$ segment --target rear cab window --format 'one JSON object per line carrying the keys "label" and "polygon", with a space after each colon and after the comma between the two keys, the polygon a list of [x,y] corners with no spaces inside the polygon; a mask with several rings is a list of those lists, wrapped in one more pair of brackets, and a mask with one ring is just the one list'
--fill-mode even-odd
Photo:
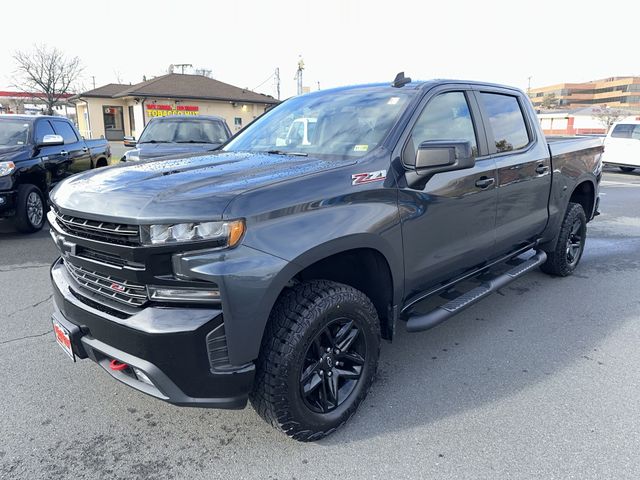
{"label": "rear cab window", "polygon": [[481,92],[479,96],[485,112],[488,117],[488,121],[490,129],[493,133],[494,148],[497,153],[507,152],[522,149],[529,145],[531,139],[524,116],[517,97],[512,95],[497,93]]}
{"label": "rear cab window", "polygon": [[640,124],[617,124],[614,128],[611,134],[611,138],[618,138],[633,139],[640,140]]}

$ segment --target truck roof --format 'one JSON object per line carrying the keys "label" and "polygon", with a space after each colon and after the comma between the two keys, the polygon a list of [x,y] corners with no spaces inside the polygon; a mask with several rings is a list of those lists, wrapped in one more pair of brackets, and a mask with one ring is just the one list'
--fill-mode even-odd
{"label": "truck roof", "polygon": [[156,117],[153,118],[149,121],[159,121],[171,119],[173,120],[178,119],[183,120],[198,120],[221,121],[225,121],[223,117],[215,115],[166,115],[168,116]]}
{"label": "truck roof", "polygon": [[[522,93],[521,89],[510,86],[488,82],[454,79],[432,79],[428,80],[420,80],[412,81],[401,87],[393,87],[390,82],[381,82],[344,86],[337,87],[320,91],[321,92],[334,92],[347,91],[352,89],[373,88],[387,88],[391,91],[414,90],[422,90],[429,89],[435,86],[443,84],[456,84],[507,89],[517,92]],[[320,92],[312,92],[307,95],[312,95]]]}
{"label": "truck roof", "polygon": [[59,120],[62,119],[68,121],[69,119],[65,117],[61,116],[39,115],[35,115],[13,114],[0,114],[0,118],[9,118],[32,122],[38,119],[55,119]]}

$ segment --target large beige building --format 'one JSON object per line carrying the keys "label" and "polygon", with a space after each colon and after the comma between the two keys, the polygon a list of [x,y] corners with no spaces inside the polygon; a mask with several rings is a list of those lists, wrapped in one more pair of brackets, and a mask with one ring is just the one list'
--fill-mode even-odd
{"label": "large beige building", "polygon": [[627,77],[613,77],[581,83],[565,83],[543,87],[530,89],[529,95],[535,107],[541,107],[546,96],[553,94],[557,102],[556,106],[564,109],[571,108],[578,108],[588,106],[603,106],[634,109],[640,108],[640,76],[629,76]]}
{"label": "large beige building", "polygon": [[138,137],[149,120],[154,117],[168,115],[217,115],[225,118],[232,132],[239,130],[269,108],[280,102],[272,97],[230,85],[205,76],[173,73],[165,75],[134,85],[110,84],[77,95],[70,100],[76,105],[77,121],[80,132],[86,138],[105,138],[109,140],[122,140],[124,136]]}

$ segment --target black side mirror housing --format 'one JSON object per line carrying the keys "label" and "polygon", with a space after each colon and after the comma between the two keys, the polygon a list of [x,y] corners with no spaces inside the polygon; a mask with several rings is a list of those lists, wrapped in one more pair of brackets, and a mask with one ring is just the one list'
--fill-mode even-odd
{"label": "black side mirror housing", "polygon": [[428,141],[420,144],[416,153],[415,166],[416,173],[421,173],[432,174],[440,172],[470,168],[475,165],[475,161],[472,150],[471,143],[467,141],[445,140],[440,140],[436,141]]}

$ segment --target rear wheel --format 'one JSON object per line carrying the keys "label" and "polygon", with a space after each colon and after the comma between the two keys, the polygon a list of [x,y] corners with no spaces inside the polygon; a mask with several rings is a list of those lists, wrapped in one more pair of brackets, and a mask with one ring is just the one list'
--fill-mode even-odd
{"label": "rear wheel", "polygon": [[574,203],[569,203],[561,228],[557,244],[554,251],[548,253],[547,261],[541,266],[541,270],[549,274],[559,276],[567,276],[573,273],[579,262],[583,253],[586,237],[587,224],[585,212],[580,204]]}
{"label": "rear wheel", "polygon": [[635,169],[635,167],[619,167],[622,172],[629,173],[634,171]]}
{"label": "rear wheel", "polygon": [[301,283],[285,292],[275,306],[266,329],[258,362],[254,389],[250,396],[251,404],[265,420],[294,439],[301,441],[317,440],[331,433],[341,426],[352,416],[370,388],[377,368],[380,342],[380,327],[375,307],[363,293],[349,286],[329,281],[316,280]]}
{"label": "rear wheel", "polygon": [[44,226],[45,218],[45,198],[39,188],[34,185],[28,184],[18,186],[17,203],[15,221],[16,228],[21,232],[26,233],[30,233],[38,231]]}

